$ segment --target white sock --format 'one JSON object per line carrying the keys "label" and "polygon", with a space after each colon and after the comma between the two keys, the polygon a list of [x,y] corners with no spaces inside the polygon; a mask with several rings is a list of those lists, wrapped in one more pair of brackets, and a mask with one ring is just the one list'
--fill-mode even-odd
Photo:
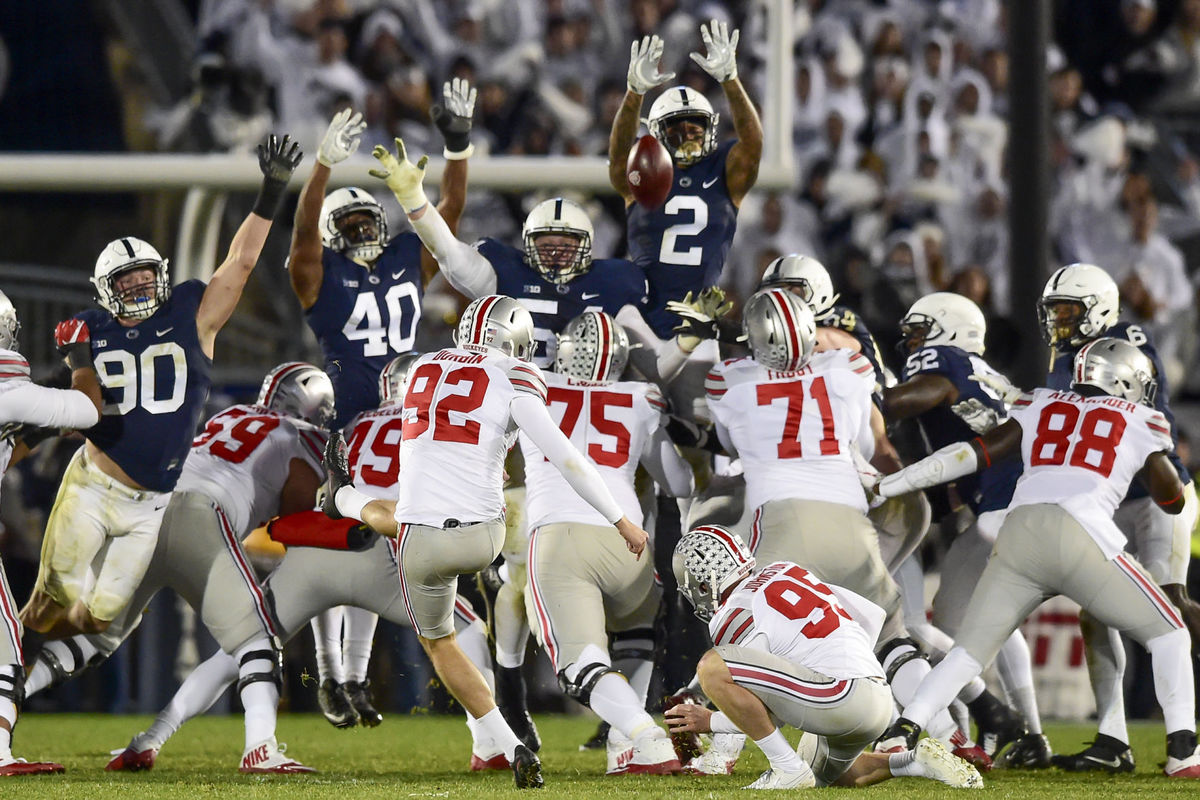
{"label": "white sock", "polygon": [[1017,629],[1005,642],[998,653],[995,663],[999,677],[1009,703],[1019,711],[1025,719],[1030,733],[1041,734],[1042,730],[1040,715],[1033,683],[1031,656],[1028,645],[1021,631]]}
{"label": "white sock", "polygon": [[[277,685],[271,680],[258,680],[246,685],[239,693],[244,710],[246,749],[263,741],[274,737],[279,693]],[[252,651],[271,651],[270,643],[264,639],[259,639],[241,648],[233,656],[238,665],[239,677],[272,672],[277,665],[271,658],[254,657],[243,663],[243,657]]]}
{"label": "white sock", "polygon": [[655,644],[652,630],[646,629],[636,638],[632,638],[627,634],[614,644],[612,650],[612,665],[625,676],[639,700],[640,705],[644,707],[653,671],[653,663],[652,656]]}
{"label": "white sock", "polygon": [[970,731],[970,721],[969,712],[965,704],[959,699],[955,699],[950,705],[947,710],[956,727],[969,736]]}
{"label": "white sock", "polygon": [[361,520],[364,507],[374,499],[349,485],[340,488],[337,492],[334,499],[337,510],[344,517]]}
{"label": "white sock", "polygon": [[507,669],[523,666],[530,630],[525,615],[524,599],[520,590],[511,582],[505,582],[500,588],[493,608],[496,649],[496,664]]}
{"label": "white sock", "polygon": [[373,638],[379,616],[373,612],[353,606],[344,606],[344,635],[342,645],[342,660],[343,672],[346,681],[362,682],[366,679],[369,662],[372,650]]}
{"label": "white sock", "polygon": [[159,714],[143,736],[142,744],[160,750],[166,742],[187,720],[208,710],[238,676],[237,659],[219,649],[214,655],[202,663],[186,678],[168,704]]}
{"label": "white sock", "polygon": [[511,762],[515,755],[515,750],[522,742],[515,735],[505,721],[498,708],[494,708],[476,721],[477,728],[482,739],[492,740]]}
{"label": "white sock", "polygon": [[6,697],[0,697],[0,719],[6,720],[10,729],[0,728],[0,762],[12,759],[11,748],[11,728],[15,726],[18,714],[18,709],[12,700]]}
{"label": "white sock", "polygon": [[980,677],[977,676],[968,682],[958,694],[958,699],[965,703],[970,703],[977,699],[986,689],[986,685]]}
{"label": "white sock", "polygon": [[781,731],[777,727],[772,733],[762,739],[756,739],[755,742],[767,757],[773,770],[784,772],[799,772],[804,770],[804,763],[784,737]]}
{"label": "white sock", "polygon": [[[962,648],[956,646],[921,682],[911,701],[904,705],[902,716],[928,729],[932,736],[943,739],[944,735],[934,729],[944,727],[946,722],[932,723],[935,716],[941,714],[953,725],[945,709],[969,680],[981,672],[982,666]],[[901,668],[901,672],[916,661],[910,661]]]}
{"label": "white sock", "polygon": [[654,721],[644,709],[644,705],[626,679],[619,674],[607,673],[593,687],[590,699],[590,707],[602,719],[626,736],[632,739],[637,731],[647,724],[654,726]]}
{"label": "white sock", "polygon": [[1081,620],[1081,628],[1086,646],[1087,664],[1097,708],[1098,732],[1125,742],[1130,741],[1126,722],[1122,684],[1126,660],[1125,649],[1119,633],[1089,616]]}
{"label": "white sock", "polygon": [[342,628],[345,606],[338,606],[327,610],[314,617],[310,623],[313,631],[318,672],[318,680],[323,683],[327,679],[331,679],[340,684],[346,680],[342,670]]}
{"label": "white sock", "polygon": [[889,754],[888,759],[889,770],[894,777],[923,777],[923,769],[916,761],[916,751],[912,750]]}
{"label": "white sock", "polygon": [[1192,669],[1190,659],[1190,639],[1187,629],[1180,628],[1150,640],[1145,644],[1152,658],[1152,666],[1156,696],[1163,711],[1165,728],[1169,732],[1195,729],[1195,694]]}

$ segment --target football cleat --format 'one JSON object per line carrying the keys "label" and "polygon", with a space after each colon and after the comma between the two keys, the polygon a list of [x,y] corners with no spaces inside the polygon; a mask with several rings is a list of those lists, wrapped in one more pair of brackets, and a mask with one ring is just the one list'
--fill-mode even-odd
{"label": "football cleat", "polygon": [[711,745],[703,755],[692,759],[683,767],[683,773],[691,775],[725,775],[732,774],[745,744],[745,734],[718,733],[713,735]]}
{"label": "football cleat", "polygon": [[765,771],[752,783],[742,788],[754,790],[778,790],[814,788],[816,783],[813,771],[808,765],[801,761],[804,766],[804,770],[792,772],[784,772],[769,768]]}
{"label": "football cleat", "polygon": [[517,746],[511,766],[513,771],[516,788],[520,789],[533,788],[543,788],[544,783],[541,771],[541,764],[536,754],[526,746],[522,744]]}
{"label": "football cleat", "polygon": [[606,747],[610,727],[607,722],[601,721],[596,730],[591,737],[578,747],[580,751],[600,749]]}
{"label": "football cleat", "polygon": [[966,761],[953,755],[936,739],[926,738],[919,741],[915,749],[914,761],[921,767],[923,777],[941,782],[955,788],[983,788],[983,781],[977,769]]}
{"label": "football cleat", "polygon": [[641,774],[670,775],[679,774],[682,770],[681,762],[676,755],[672,740],[659,728],[655,728],[649,736],[640,737],[634,741],[631,756],[624,774]]}
{"label": "football cleat", "polygon": [[1052,756],[1051,761],[1054,766],[1069,772],[1102,772],[1111,774],[1132,773],[1135,769],[1135,763],[1132,752],[1128,745],[1115,738],[1100,733],[1096,739],[1084,750],[1074,754],[1060,754]]}
{"label": "football cleat", "polygon": [[998,767],[1009,769],[1045,769],[1050,767],[1053,754],[1049,741],[1044,734],[1026,733],[1012,744],[995,762]]}
{"label": "football cleat", "polygon": [[526,687],[521,667],[508,668],[496,666],[494,670],[496,693],[496,701],[502,715],[515,735],[533,752],[539,751],[541,746],[540,736],[527,708]]}
{"label": "football cleat", "polygon": [[377,727],[383,720],[382,714],[372,705],[370,690],[370,682],[368,678],[360,682],[348,681],[342,684],[341,688],[356,713],[361,724],[367,727]]}
{"label": "football cleat", "polygon": [[977,724],[976,742],[989,757],[993,758],[1009,744],[1015,741],[1027,732],[1026,725],[1020,715],[993,695],[985,691],[981,696],[967,705]]}
{"label": "football cleat", "polygon": [[[699,734],[692,732],[670,732],[670,738],[677,757],[681,764],[685,764],[705,753]],[[684,690],[676,694],[664,697],[661,708],[664,713],[675,706],[682,704],[699,704],[699,699],[692,693]]]}
{"label": "football cleat", "polygon": [[880,753],[889,753],[909,751],[914,749],[921,732],[921,727],[901,716],[888,727],[876,741],[873,752]]}
{"label": "football cleat", "polygon": [[238,772],[252,774],[277,774],[314,773],[316,770],[286,756],[286,744],[279,744],[273,737],[247,749],[244,754]]}
{"label": "football cleat", "polygon": [[617,730],[610,728],[606,741],[606,775],[612,776],[625,774],[633,757],[633,742]]}
{"label": "football cleat", "polygon": [[0,777],[14,777],[28,775],[55,774],[65,772],[65,766],[52,762],[30,762],[20,758],[6,760],[0,760]]}
{"label": "football cleat", "polygon": [[956,729],[949,741],[953,755],[966,761],[982,772],[990,771],[993,766],[992,760],[977,743],[973,742],[969,737],[960,730]]}
{"label": "football cleat", "polygon": [[134,737],[129,746],[120,751],[114,751],[115,757],[111,759],[105,767],[105,771],[129,771],[133,772],[150,770],[154,765],[158,751],[157,748],[147,747],[139,749],[138,737]]}
{"label": "football cleat", "polygon": [[505,755],[501,752],[489,757],[480,756],[472,752],[469,767],[470,771],[474,772],[483,771],[497,771],[509,769],[511,765]]}
{"label": "football cleat", "polygon": [[345,684],[341,684],[330,678],[326,678],[319,686],[317,695],[319,707],[327,720],[335,727],[341,729],[354,727],[358,722],[358,714],[345,689]]}
{"label": "football cleat", "polygon": [[1168,756],[1164,771],[1165,776],[1172,778],[1181,778],[1200,779],[1200,747],[1184,760]]}

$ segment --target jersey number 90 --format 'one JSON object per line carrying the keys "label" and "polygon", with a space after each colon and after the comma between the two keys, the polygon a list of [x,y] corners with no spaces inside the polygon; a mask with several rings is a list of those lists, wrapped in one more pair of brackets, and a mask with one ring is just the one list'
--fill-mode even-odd
{"label": "jersey number 90", "polygon": [[[114,407],[119,415],[124,415],[139,406],[151,414],[173,413],[183,405],[187,388],[187,360],[183,348],[175,342],[166,341],[151,345],[137,356],[125,350],[107,350],[95,356],[95,369],[107,396],[115,399],[105,405],[106,414]],[[169,370],[173,378],[159,387],[160,370]]]}

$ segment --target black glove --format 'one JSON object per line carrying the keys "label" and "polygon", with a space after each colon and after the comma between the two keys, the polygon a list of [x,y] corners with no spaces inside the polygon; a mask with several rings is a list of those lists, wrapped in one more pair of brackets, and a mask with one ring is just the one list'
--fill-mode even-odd
{"label": "black glove", "polygon": [[444,155],[449,160],[460,160],[469,157],[473,151],[470,139],[476,92],[465,79],[455,78],[445,83],[443,91],[443,102],[432,106],[430,111],[433,121],[438,128],[445,142]]}
{"label": "black glove", "polygon": [[274,218],[280,207],[290,178],[302,159],[303,155],[297,143],[291,141],[289,135],[284,135],[280,140],[275,134],[271,134],[265,143],[257,147],[259,166],[264,178],[252,211],[256,215],[269,220]]}

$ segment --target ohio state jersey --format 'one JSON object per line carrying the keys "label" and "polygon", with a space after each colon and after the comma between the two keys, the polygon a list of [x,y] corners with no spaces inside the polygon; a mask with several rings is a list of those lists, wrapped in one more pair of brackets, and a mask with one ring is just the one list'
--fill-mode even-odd
{"label": "ohio state jersey", "polygon": [[443,527],[449,519],[465,524],[495,519],[503,514],[503,461],[517,430],[509,412],[510,404],[520,394],[530,394],[544,404],[547,388],[539,367],[493,350],[483,354],[454,347],[421,356],[412,366],[404,403],[398,498],[395,518],[398,522]]}
{"label": "ohio state jersey", "polygon": [[1084,397],[1073,392],[1039,388],[1016,399],[1009,415],[1022,426],[1021,454],[1025,469],[1016,486],[1010,507],[1049,502],[1061,506],[1084,527],[1110,559],[1123,550],[1126,540],[1112,519],[1132,480],[1152,453],[1173,451],[1170,426],[1163,414],[1155,409],[1111,396]]}
{"label": "ohio state jersey", "polygon": [[754,509],[771,500],[808,499],[846,504],[866,513],[868,506],[858,473],[849,453],[856,440],[871,439],[870,419],[875,373],[871,362],[862,354],[840,349],[814,354],[808,365],[797,371],[782,372],[767,369],[748,357],[716,364],[706,379],[707,402],[715,421],[726,430],[742,461],[746,482],[746,504]]}
{"label": "ohio state jersey", "polygon": [[834,678],[884,677],[883,669],[873,652],[877,636],[885,615],[883,609],[847,589],[823,583],[814,574],[791,562],[779,561],[770,564],[737,588],[721,606],[708,625],[714,645],[736,645],[761,650]]}
{"label": "ohio state jersey", "polygon": [[413,349],[421,313],[424,285],[421,270],[422,245],[414,232],[405,232],[393,238],[370,270],[327,246],[322,254],[323,278],[316,303],[305,312],[309,326],[317,337],[325,357],[325,369],[334,387],[336,408],[335,427],[341,428],[358,413],[378,407],[378,381],[380,372],[392,358]]}
{"label": "ohio state jersey", "polygon": [[176,489],[202,494],[218,503],[236,532],[241,536],[278,513],[280,495],[289,474],[290,462],[297,458],[308,464],[318,476],[323,476],[322,456],[326,438],[324,432],[305,422],[257,405],[235,405],[209,419],[202,433],[194,440]]}
{"label": "ohio state jersey", "polygon": [[[637,525],[642,525],[642,510],[634,489],[634,477],[640,457],[663,422],[666,404],[658,389],[649,383],[630,381],[603,383],[582,381],[554,373],[546,373],[547,401],[551,416],[574,446],[596,466],[605,484],[627,517]],[[526,480],[526,514],[530,530],[551,523],[576,522],[608,527],[612,524],[578,495],[554,465],[549,462],[527,434],[521,432],[519,439],[524,457]]]}
{"label": "ohio state jersey", "polygon": [[350,475],[355,488],[373,498],[390,500],[396,498],[398,491],[400,449],[403,421],[402,417],[403,407],[399,402],[384,407],[359,414],[348,426],[346,436]]}

